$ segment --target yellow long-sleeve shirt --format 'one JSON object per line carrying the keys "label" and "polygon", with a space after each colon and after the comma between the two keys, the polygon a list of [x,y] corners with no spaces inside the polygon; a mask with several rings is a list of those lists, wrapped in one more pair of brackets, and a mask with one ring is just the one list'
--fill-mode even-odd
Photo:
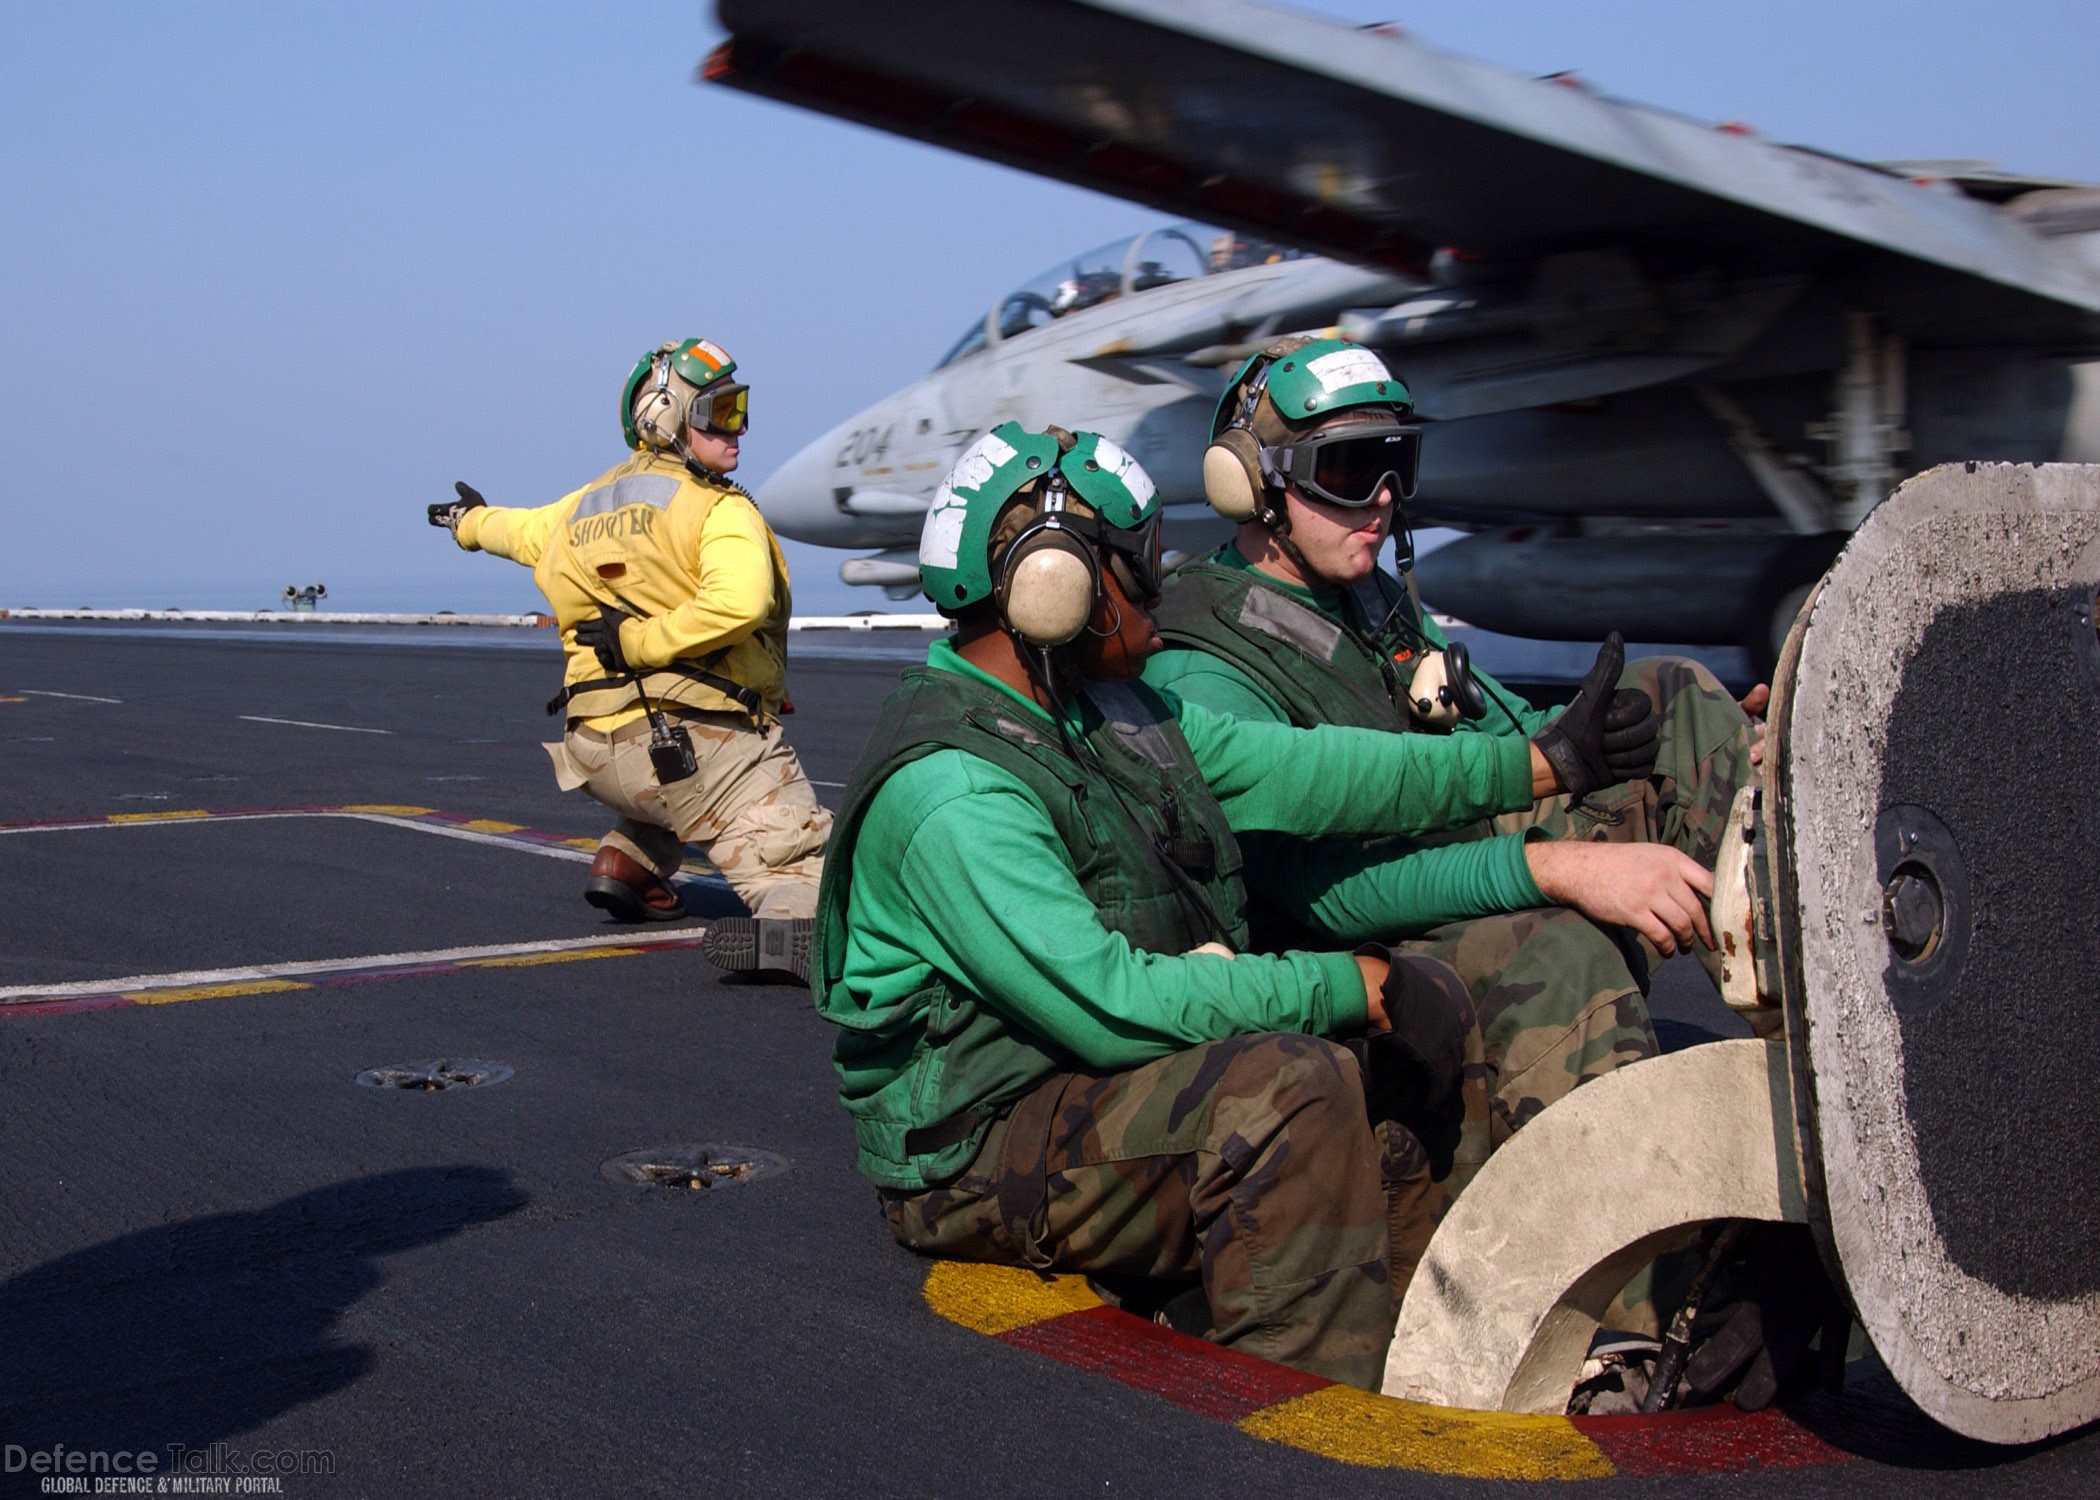
{"label": "yellow long-sleeve shirt", "polygon": [[[534,508],[478,507],[465,513],[454,535],[460,547],[499,555],[530,567],[556,618],[566,653],[564,682],[571,687],[607,677],[594,652],[575,643],[574,627],[609,603],[639,616],[620,627],[622,655],[637,668],[660,668],[676,662],[698,666],[760,694],[765,718],[775,716],[784,695],[785,633],[792,603],[787,568],[774,536],[748,497],[731,485],[700,479],[670,454],[641,452],[553,504]],[[633,688],[621,685],[577,693],[568,704],[568,716],[605,731],[636,718],[643,712]],[[642,679],[651,699],[711,711],[741,712],[735,698],[675,672],[647,671]]]}

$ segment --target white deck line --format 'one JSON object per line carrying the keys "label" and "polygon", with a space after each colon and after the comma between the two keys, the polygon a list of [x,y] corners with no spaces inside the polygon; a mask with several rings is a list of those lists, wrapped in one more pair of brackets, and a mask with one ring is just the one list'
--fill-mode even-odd
{"label": "white deck line", "polygon": [[344,958],[129,976],[113,979],[0,988],[0,1006],[137,991],[144,991],[416,966],[427,964],[594,950],[622,950],[696,938],[706,929],[702,925],[609,938],[603,936],[464,947]]}
{"label": "white deck line", "polygon": [[[0,835],[82,831],[113,828],[126,829],[272,819],[339,818],[369,822],[573,862],[591,863],[596,853],[421,819],[387,814],[325,809],[214,813],[171,816],[148,814],[124,816],[122,821],[92,820],[0,829]],[[686,873],[672,879],[727,887],[726,879],[717,873]]]}
{"label": "white deck line", "polygon": [[595,857],[589,852],[408,817],[386,814],[323,809],[217,813],[205,812],[192,815],[162,816],[149,814],[125,816],[122,821],[89,820],[0,829],[0,836],[39,833],[117,829],[279,819],[338,818],[382,824],[461,840],[503,847],[552,858],[588,863]]}
{"label": "white deck line", "polygon": [[377,728],[331,724],[314,721],[305,721],[264,716],[237,715],[241,721],[296,727],[303,727],[340,732],[355,732],[382,735],[391,735],[392,731]]}
{"label": "white deck line", "polygon": [[863,631],[886,630],[948,630],[953,622],[935,613],[919,614],[830,616],[805,616],[792,618],[787,627],[791,630],[840,630]]}

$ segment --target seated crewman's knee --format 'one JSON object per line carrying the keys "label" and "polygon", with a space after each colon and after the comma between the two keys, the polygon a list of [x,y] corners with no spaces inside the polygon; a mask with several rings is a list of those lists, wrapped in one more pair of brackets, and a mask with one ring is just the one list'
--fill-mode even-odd
{"label": "seated crewman's knee", "polygon": [[1362,1079],[1355,1060],[1346,1047],[1317,1036],[1283,1033],[1237,1037],[1211,1044],[1204,1071],[1208,1073],[1214,1133],[1253,1146],[1270,1139],[1289,1124],[1299,1132],[1332,1133],[1345,1122],[1366,1130]]}
{"label": "seated crewman's knee", "polygon": [[1731,727],[1748,721],[1735,697],[1709,668],[1694,659],[1674,656],[1641,658],[1627,665],[1620,684],[1647,692],[1664,720],[1688,710],[1707,717],[1717,716]]}
{"label": "seated crewman's knee", "polygon": [[1211,1191],[1221,1191],[1233,1200],[1258,1199],[1265,1229],[1283,1235],[1293,1223],[1379,1221],[1383,1202],[1380,1154],[1366,1111],[1363,1084],[1356,1060],[1344,1046],[1301,1033],[1235,1038],[1214,1046],[1208,1137],[1223,1176],[1211,1178]]}

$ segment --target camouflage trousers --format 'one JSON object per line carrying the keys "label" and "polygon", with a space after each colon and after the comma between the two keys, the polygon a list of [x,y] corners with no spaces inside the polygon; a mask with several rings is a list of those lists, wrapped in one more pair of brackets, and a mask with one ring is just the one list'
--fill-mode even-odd
{"label": "camouflage trousers", "polygon": [[666,787],[659,784],[648,754],[649,725],[638,719],[607,733],[573,724],[562,742],[547,747],[564,791],[579,788],[623,816],[600,843],[620,850],[668,880],[681,867],[685,844],[696,844],[756,916],[789,918],[813,916],[832,815],[821,804],[777,722],[755,730],[743,716],[678,710],[670,716],[689,733],[699,767],[697,774]]}
{"label": "camouflage trousers", "polygon": [[1200,1278],[1213,1316],[1212,1341],[1366,1389],[1379,1388],[1399,1295],[1443,1207],[1420,1146],[1404,1127],[1368,1123],[1363,1077],[1352,1052],[1337,1043],[1299,1034],[1261,1034],[1207,1043],[1133,1069],[1102,1075],[1062,1074],[1040,1085],[992,1127],[972,1167],[950,1184],[916,1193],[884,1192],[885,1213],[896,1240],[920,1253],[1062,1271],[1110,1273],[1157,1279]]}
{"label": "camouflage trousers", "polygon": [[1586,1081],[1657,1053],[1657,1042],[1644,997],[1616,940],[1581,914],[1566,908],[1543,908],[1454,923],[1393,946],[1396,953],[1435,959],[1453,968],[1468,990],[1481,1038],[1479,1059],[1468,1059],[1466,1120],[1445,1190],[1456,1197],[1498,1147],[1545,1108]]}

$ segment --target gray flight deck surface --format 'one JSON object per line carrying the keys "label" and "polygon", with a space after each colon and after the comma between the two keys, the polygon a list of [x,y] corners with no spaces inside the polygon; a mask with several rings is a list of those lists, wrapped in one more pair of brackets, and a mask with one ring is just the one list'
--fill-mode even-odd
{"label": "gray flight deck surface", "polygon": [[[332,1452],[336,1476],[285,1478],[283,1494],[1422,1495],[1477,1491],[1477,1481],[1346,1465],[1248,1436],[1152,1396],[941,1320],[921,1298],[927,1265],[892,1245],[860,1178],[828,1061],[829,1032],[797,989],[729,985],[689,948],[64,1013],[0,1013],[0,1444],[109,1450],[211,1445]],[[0,823],[190,810],[401,805],[587,839],[606,825],[595,803],[556,792],[542,751],[553,651],[157,630],[0,629]],[[0,988],[613,934],[580,896],[583,864],[396,823],[320,818],[124,823],[0,836]],[[1689,1484],[1795,1495],[2067,1494],[2100,1490],[2100,1437],[2005,1453],[1928,1430],[1861,1364],[1858,1394],[1796,1414],[1858,1461],[1726,1479],[1602,1480],[1600,1493],[1675,1493]],[[905,650],[796,640],[789,730],[812,776],[834,798]],[[732,1144],[785,1156],[785,1174],[706,1192],[615,1186],[598,1169],[620,1152],[682,1141]],[[361,1069],[439,1056],[500,1061],[517,1071],[495,1086],[421,1094],[357,1087]],[[1735,1024],[1682,961],[1660,975],[1656,1004],[1675,1042]],[[36,1493],[33,1476],[0,1474],[0,1493]],[[696,905],[727,911],[719,890],[694,885]]]}

